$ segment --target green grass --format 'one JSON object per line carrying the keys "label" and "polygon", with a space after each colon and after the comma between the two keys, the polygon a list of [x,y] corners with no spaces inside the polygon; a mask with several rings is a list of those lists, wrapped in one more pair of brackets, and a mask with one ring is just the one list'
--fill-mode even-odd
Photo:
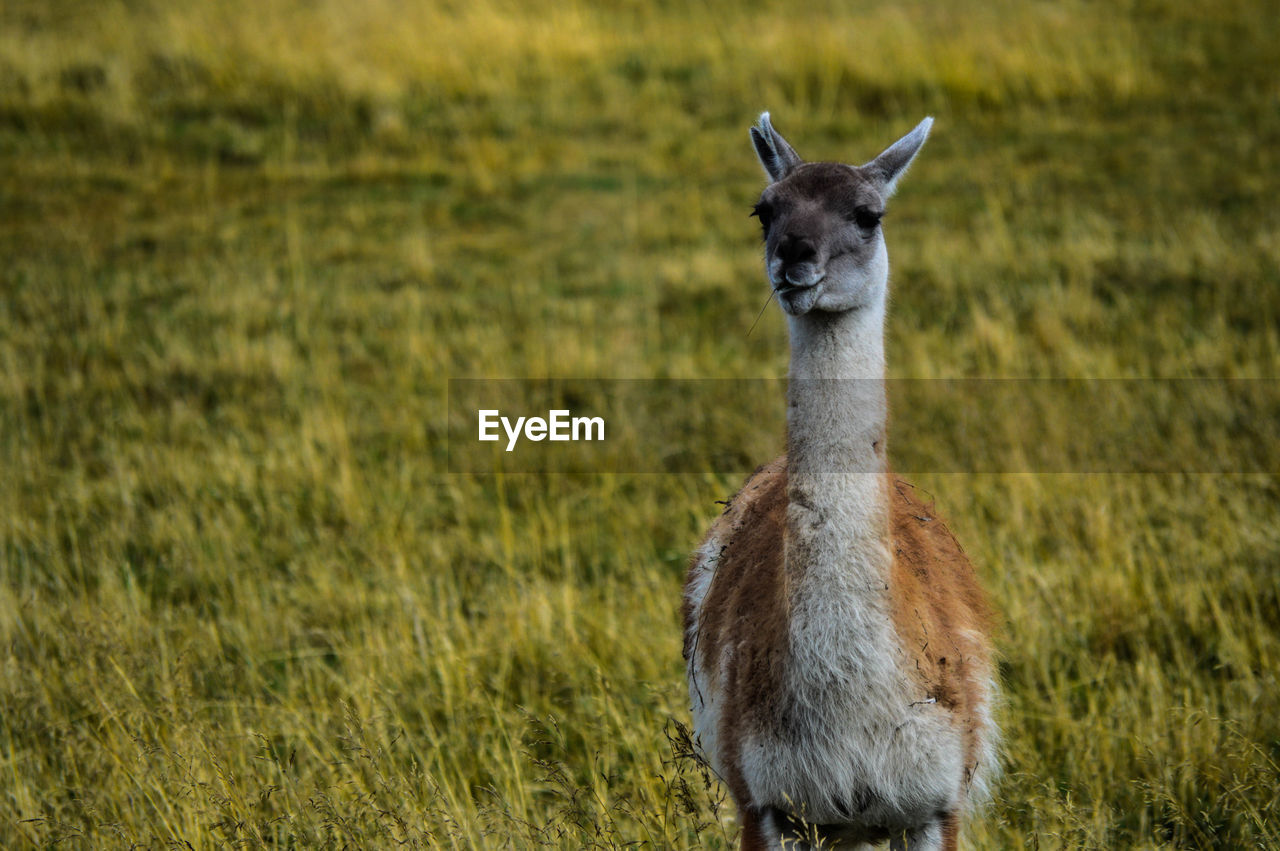
{"label": "green grass", "polygon": [[[558,847],[730,848],[733,810],[689,757],[677,606],[685,557],[736,481],[717,475],[467,476],[447,473],[445,397],[447,377],[758,378],[785,373],[786,328],[773,308],[747,333],[766,296],[750,209],[762,182],[745,130],[764,107],[805,156],[863,161],[929,113],[938,123],[886,221],[895,272],[889,367],[895,377],[1275,377],[1280,371],[1280,79],[1272,70],[1278,22],[1266,3],[858,3],[436,3],[62,3],[0,3],[0,845],[7,847]],[[951,520],[1000,609],[1006,775],[967,837],[978,848],[1277,847],[1280,839],[1280,488],[1274,475],[934,475],[917,478]],[[767,442],[764,422],[742,421],[743,444]]]}

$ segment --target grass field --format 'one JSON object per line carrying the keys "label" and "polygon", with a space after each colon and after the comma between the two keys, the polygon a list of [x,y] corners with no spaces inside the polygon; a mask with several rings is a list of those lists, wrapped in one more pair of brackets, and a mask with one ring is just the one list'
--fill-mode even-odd
{"label": "grass field", "polygon": [[[865,161],[929,113],[937,125],[886,220],[895,281],[888,342],[891,374],[901,377],[1277,378],[1280,374],[1280,83],[1273,64],[1280,21],[1266,2],[733,3],[537,0],[169,3],[5,0],[0,13],[0,847],[730,848],[736,835],[731,808],[689,755],[677,604],[686,555],[737,482],[730,475],[449,475],[444,409],[448,377],[763,378],[786,373],[786,327],[774,307],[747,333],[765,298],[756,225],[746,217],[763,181],[745,131],[764,108],[807,157]],[[1280,848],[1280,484],[1276,475],[919,475],[979,568],[1001,614],[1005,778],[966,834],[971,848]],[[741,421],[743,445],[767,442],[776,422]]]}

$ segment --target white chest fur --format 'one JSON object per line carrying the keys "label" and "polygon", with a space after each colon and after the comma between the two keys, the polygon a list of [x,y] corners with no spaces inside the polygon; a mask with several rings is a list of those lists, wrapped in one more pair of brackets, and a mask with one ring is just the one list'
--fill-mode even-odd
{"label": "white chest fur", "polygon": [[[793,590],[787,673],[772,724],[745,737],[741,749],[741,768],[753,800],[770,804],[814,823],[863,823],[887,829],[903,829],[958,805],[964,755],[962,738],[942,711],[905,673],[906,660],[892,625],[887,579],[890,555],[882,539],[852,539],[833,533],[829,557],[810,564]],[[806,522],[812,510],[791,505],[789,513],[792,524]],[[849,518],[831,518],[828,524],[847,533]],[[823,529],[810,527],[812,538],[824,539]],[[872,474],[854,474],[870,481]]]}

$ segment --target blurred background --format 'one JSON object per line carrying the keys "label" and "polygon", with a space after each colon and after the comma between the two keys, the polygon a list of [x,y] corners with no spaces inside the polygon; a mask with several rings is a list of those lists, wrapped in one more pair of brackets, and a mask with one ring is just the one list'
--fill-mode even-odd
{"label": "blurred background", "polygon": [[[276,0],[175,3],[4,0],[0,15],[0,846],[95,847],[731,848],[737,829],[720,789],[690,756],[678,610],[685,558],[738,481],[722,474],[474,476],[447,472],[447,378],[776,378],[786,373],[786,326],[766,296],[752,206],[764,182],[746,133],[762,109],[807,158],[865,162],[929,114],[937,124],[885,220],[894,268],[887,351],[896,378],[1276,378],[1280,361],[1280,80],[1274,58],[1280,19],[1270,2],[752,2]],[[1280,488],[1275,475],[931,474],[915,476],[962,541],[1000,609],[1006,775],[966,834],[974,848],[1236,848],[1280,845]],[[728,446],[782,446],[777,418],[689,415],[690,428],[713,421]]]}

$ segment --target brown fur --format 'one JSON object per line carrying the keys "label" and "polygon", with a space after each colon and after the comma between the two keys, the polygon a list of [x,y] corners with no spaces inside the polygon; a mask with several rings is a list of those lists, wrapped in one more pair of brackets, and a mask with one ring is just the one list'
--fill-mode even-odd
{"label": "brown fur", "polygon": [[[685,596],[685,659],[697,652],[704,670],[714,669],[727,641],[734,641],[732,662],[725,674],[723,724],[728,731],[745,731],[766,720],[759,715],[773,706],[788,648],[789,610],[783,547],[787,500],[786,455],[758,469],[730,501],[705,538],[722,542],[718,565],[702,607],[702,623],[692,630],[693,610]],[[967,782],[978,761],[979,701],[992,670],[987,638],[993,617],[970,562],[942,520],[918,498],[912,485],[887,475],[891,510],[890,529],[893,557],[889,588],[895,627],[905,655],[926,694],[953,713],[957,724],[963,725]],[[737,743],[742,732],[734,732],[724,739],[729,776],[723,778],[743,814],[743,849],[759,847],[761,825],[738,767]],[[944,819],[944,848],[955,851],[960,817],[953,812]],[[689,575],[700,565],[696,556]]]}
{"label": "brown fur", "polygon": [[942,829],[942,851],[957,851],[960,825],[960,817],[958,813],[953,811],[946,814],[943,820]]}
{"label": "brown fur", "polygon": [[976,764],[979,724],[976,712],[992,668],[988,640],[992,623],[992,613],[971,563],[943,521],[917,497],[914,486],[891,477],[893,569],[890,582],[895,627],[927,694],[951,711],[964,732],[967,779]]}
{"label": "brown fur", "polygon": [[742,824],[740,839],[741,843],[740,851],[768,851],[769,843],[764,828],[764,816],[754,808],[744,807],[739,809],[739,813]]}
{"label": "brown fur", "polygon": [[[757,469],[733,498],[709,531],[706,540],[724,541],[717,570],[702,607],[703,620],[695,634],[689,628],[693,613],[686,596],[684,619],[686,626],[685,659],[698,652],[707,670],[719,659],[726,640],[735,640],[733,662],[725,676],[725,692],[729,699],[723,718],[728,726],[735,729],[751,727],[755,711],[768,707],[778,690],[788,646],[788,610],[782,534],[787,504],[785,456]],[[749,800],[744,780],[736,771],[723,779],[740,806]],[[728,764],[737,766],[737,753],[732,751]],[[735,752],[736,739],[726,743]]]}

